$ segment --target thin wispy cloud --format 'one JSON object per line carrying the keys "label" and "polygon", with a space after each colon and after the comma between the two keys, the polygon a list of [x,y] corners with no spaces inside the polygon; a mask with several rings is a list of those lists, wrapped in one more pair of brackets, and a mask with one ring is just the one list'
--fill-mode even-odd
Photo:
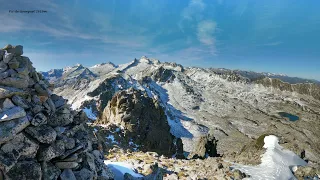
{"label": "thin wispy cloud", "polygon": [[284,42],[278,41],[276,42],[272,42],[259,45],[256,46],[276,46],[281,44]]}
{"label": "thin wispy cloud", "polygon": [[201,16],[201,11],[202,13],[206,6],[205,3],[201,0],[191,0],[186,8],[183,9],[182,13],[182,17],[185,19],[189,20],[193,20],[195,17],[200,16]]}
{"label": "thin wispy cloud", "polygon": [[206,21],[202,21],[198,24],[197,31],[197,36],[199,41],[205,45],[207,45],[210,49],[211,54],[216,54],[216,38],[215,40],[214,34],[217,28],[217,26],[216,22],[209,20],[204,20]]}

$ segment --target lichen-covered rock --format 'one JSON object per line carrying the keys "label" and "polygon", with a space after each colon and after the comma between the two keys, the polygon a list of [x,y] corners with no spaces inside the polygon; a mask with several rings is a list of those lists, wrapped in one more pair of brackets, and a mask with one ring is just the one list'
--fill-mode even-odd
{"label": "lichen-covered rock", "polygon": [[6,174],[7,178],[7,179],[14,180],[41,180],[42,178],[42,173],[40,164],[34,161],[21,161],[23,162],[18,162],[15,166],[11,168],[9,172]]}
{"label": "lichen-covered rock", "polygon": [[11,47],[13,48],[8,48],[7,51],[9,53],[11,53],[17,56],[21,56],[23,53],[23,46],[19,45],[15,46]]}
{"label": "lichen-covered rock", "polygon": [[1,149],[3,152],[8,153],[13,152],[14,150],[18,151],[21,157],[20,157],[21,159],[30,158],[35,158],[39,147],[38,143],[24,135],[24,133],[19,133],[10,141],[2,146]]}
{"label": "lichen-covered rock", "polygon": [[8,77],[4,79],[3,78],[0,82],[0,85],[8,86],[12,87],[19,88],[23,89],[28,87],[29,83],[27,82],[29,81],[23,78],[17,77]]}
{"label": "lichen-covered rock", "polygon": [[94,178],[94,173],[91,171],[85,168],[83,168],[79,171],[74,171],[74,174],[77,180],[93,180]]}
{"label": "lichen-covered rock", "polygon": [[31,124],[35,126],[38,126],[43,125],[47,123],[47,118],[44,114],[40,112],[41,113],[36,114],[31,121]]}
{"label": "lichen-covered rock", "polygon": [[6,53],[3,57],[3,61],[6,63],[8,63],[13,59],[14,55],[15,54],[10,53]]}
{"label": "lichen-covered rock", "polygon": [[15,95],[21,95],[26,94],[26,92],[20,89],[14,88],[15,87],[10,87],[0,86],[0,99],[7,98],[11,97]]}
{"label": "lichen-covered rock", "polygon": [[15,150],[14,150],[11,152],[5,153],[1,151],[0,152],[0,170],[4,172],[5,173],[9,171],[17,162],[17,161],[20,156],[19,152]]}
{"label": "lichen-covered rock", "polygon": [[14,106],[16,107],[13,107],[5,111],[0,113],[0,122],[5,121],[6,121],[19,118],[26,116],[26,113],[24,109],[18,106]]}
{"label": "lichen-covered rock", "polygon": [[13,137],[27,127],[30,123],[27,117],[26,116],[21,118],[11,120],[9,121],[1,122],[0,125],[0,144],[10,140],[14,138]]}
{"label": "lichen-covered rock", "polygon": [[54,158],[61,156],[65,151],[65,147],[63,141],[59,140],[58,140],[54,142],[54,143],[47,147],[40,147],[38,154],[38,160],[41,161],[49,161]]}
{"label": "lichen-covered rock", "polygon": [[36,126],[30,126],[25,129],[25,132],[32,136],[32,137],[36,139],[41,143],[51,144],[52,143],[56,140],[57,134],[55,130],[51,127],[47,125],[41,125],[41,126],[34,127]]}
{"label": "lichen-covered rock", "polygon": [[34,87],[36,91],[38,94],[38,95],[43,96],[49,96],[49,94],[48,89],[43,85],[38,83],[34,85]]}
{"label": "lichen-covered rock", "polygon": [[45,180],[57,180],[61,173],[61,170],[55,166],[50,162],[42,162],[41,165],[42,172],[43,178]]}
{"label": "lichen-covered rock", "polygon": [[28,109],[30,106],[26,100],[20,96],[16,95],[12,97],[12,100],[14,104],[25,109]]}
{"label": "lichen-covered rock", "polygon": [[73,118],[72,114],[69,113],[63,114],[56,113],[50,117],[49,118],[47,123],[49,123],[47,124],[54,127],[61,126],[65,126],[73,122]]}
{"label": "lichen-covered rock", "polygon": [[15,57],[14,57],[8,62],[8,66],[12,69],[15,69],[19,67],[19,63]]}
{"label": "lichen-covered rock", "polygon": [[[7,64],[3,61],[0,60],[0,73],[1,73],[5,72],[8,68]],[[2,57],[1,55],[0,57]]]}

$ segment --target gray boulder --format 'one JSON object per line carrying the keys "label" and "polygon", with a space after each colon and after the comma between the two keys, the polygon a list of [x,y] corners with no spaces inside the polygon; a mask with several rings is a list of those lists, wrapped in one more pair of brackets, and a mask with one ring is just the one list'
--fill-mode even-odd
{"label": "gray boulder", "polygon": [[91,171],[85,168],[83,168],[79,171],[74,171],[74,174],[77,180],[93,180],[94,178],[94,173]]}
{"label": "gray boulder", "polygon": [[14,56],[14,55],[10,53],[6,53],[3,57],[3,61],[6,63],[9,63],[12,59]]}
{"label": "gray boulder", "polygon": [[8,179],[17,180],[41,180],[42,178],[42,173],[40,164],[34,161],[21,161],[23,162],[18,162],[15,166],[11,168],[9,172],[5,175],[7,175]]}
{"label": "gray boulder", "polygon": [[49,96],[48,89],[44,86],[38,83],[34,85],[34,87],[36,91],[38,94],[38,95],[43,96]]}
{"label": "gray boulder", "polygon": [[52,143],[56,140],[57,134],[55,130],[51,127],[47,125],[41,125],[41,126],[34,127],[36,126],[30,126],[25,129],[25,132],[32,136],[32,137],[36,139],[41,143],[51,144]]}
{"label": "gray boulder", "polygon": [[[7,64],[3,61],[1,59],[0,61],[0,73],[1,73],[5,72],[8,68]],[[0,57],[2,57],[1,55]]]}
{"label": "gray boulder", "polygon": [[29,84],[27,79],[20,78],[16,77],[8,77],[4,79],[3,78],[0,82],[0,85],[8,86],[12,87],[19,88],[23,89],[28,87]]}
{"label": "gray boulder", "polygon": [[4,99],[3,103],[1,103],[2,100],[0,100],[0,108],[2,108],[2,111],[4,111],[12,108],[15,107],[15,106],[9,98],[5,98],[7,99]]}
{"label": "gray boulder", "polygon": [[61,170],[55,166],[50,162],[43,162],[42,161],[41,166],[43,177],[44,180],[57,180],[60,174],[61,174]]}
{"label": "gray boulder", "polygon": [[15,150],[14,150],[11,152],[5,153],[0,151],[0,169],[5,173],[9,171],[17,162],[17,161],[20,156],[19,152]]}
{"label": "gray boulder", "polygon": [[3,79],[7,78],[8,76],[9,78],[9,72],[7,71],[0,73],[0,80]]}
{"label": "gray boulder", "polygon": [[15,69],[19,67],[19,63],[15,57],[14,57],[8,62],[8,66],[12,69]]}
{"label": "gray boulder", "polygon": [[68,113],[70,114],[62,114],[56,113],[48,119],[48,123],[49,125],[54,127],[61,126],[65,126],[73,122],[73,118],[72,114]]}
{"label": "gray boulder", "polygon": [[66,169],[61,173],[60,178],[62,180],[77,180],[74,174],[71,169]]}
{"label": "gray boulder", "polygon": [[26,94],[26,92],[20,89],[14,88],[15,87],[10,87],[0,86],[0,99],[7,98],[9,98],[15,95],[21,95]]}
{"label": "gray boulder", "polygon": [[13,46],[11,44],[7,44],[4,48],[1,49],[6,50],[8,50],[12,48]]}
{"label": "gray boulder", "polygon": [[5,50],[0,49],[0,62],[2,60],[5,53]]}
{"label": "gray boulder", "polygon": [[21,157],[19,158],[35,158],[38,150],[39,146],[34,140],[30,139],[23,134],[24,133],[20,133],[15,136],[14,135],[14,139],[5,144],[1,147],[1,150],[6,153],[9,153],[14,151],[15,150],[19,152]]}
{"label": "gray boulder", "polygon": [[29,109],[29,106],[27,101],[23,98],[20,96],[16,95],[12,97],[12,100],[14,104],[21,107],[25,109]]}
{"label": "gray boulder", "polygon": [[0,123],[0,144],[7,141],[11,140],[17,134],[27,127],[30,123],[27,117],[25,115],[24,117],[3,122]]}
{"label": "gray boulder", "polygon": [[71,138],[65,138],[64,140],[66,149],[68,149],[69,150],[74,148],[75,146],[75,139]]}
{"label": "gray boulder", "polygon": [[7,52],[10,53],[15,54],[17,56],[21,56],[23,53],[23,46],[19,45],[15,46],[13,46],[13,47],[8,49]]}
{"label": "gray boulder", "polygon": [[76,162],[72,162],[58,161],[60,162],[56,162],[55,165],[56,166],[61,169],[70,169],[78,167],[79,164]]}
{"label": "gray boulder", "polygon": [[11,108],[2,112],[1,114],[0,112],[0,122],[5,121],[6,121],[19,118],[26,116],[26,113],[24,109],[18,106],[15,106]]}
{"label": "gray boulder", "polygon": [[41,113],[36,114],[31,121],[32,126],[33,125],[36,126],[42,125],[47,123],[47,118],[44,114],[40,112]]}
{"label": "gray boulder", "polygon": [[38,156],[38,160],[41,161],[49,161],[54,158],[61,156],[65,151],[65,147],[63,142],[60,140],[58,140],[56,141],[48,147],[44,147],[39,149]]}

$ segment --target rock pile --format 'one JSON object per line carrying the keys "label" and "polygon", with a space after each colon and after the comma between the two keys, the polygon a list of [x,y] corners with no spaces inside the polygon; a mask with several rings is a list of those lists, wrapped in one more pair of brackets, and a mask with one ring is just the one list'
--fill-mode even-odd
{"label": "rock pile", "polygon": [[8,45],[0,51],[0,179],[56,179],[112,179],[113,175],[109,169],[103,164],[103,156],[98,144],[92,140],[86,124],[87,118],[83,111],[79,112],[71,110],[65,99],[52,93],[50,89],[52,86],[36,71],[28,57],[22,56],[23,52],[23,47],[19,45],[15,46]]}

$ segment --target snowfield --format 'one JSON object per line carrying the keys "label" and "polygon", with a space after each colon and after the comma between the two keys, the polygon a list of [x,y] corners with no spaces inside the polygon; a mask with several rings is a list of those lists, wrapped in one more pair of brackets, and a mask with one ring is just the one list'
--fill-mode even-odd
{"label": "snowfield", "polygon": [[264,138],[264,143],[265,143],[263,147],[266,148],[266,152],[262,156],[261,160],[261,164],[257,166],[250,166],[238,164],[234,164],[233,168],[237,169],[246,174],[252,176],[246,179],[261,180],[289,180],[296,179],[291,171],[296,166],[304,166],[308,164],[293,152],[285,149],[277,143],[279,142],[277,137],[273,135],[269,135]]}

